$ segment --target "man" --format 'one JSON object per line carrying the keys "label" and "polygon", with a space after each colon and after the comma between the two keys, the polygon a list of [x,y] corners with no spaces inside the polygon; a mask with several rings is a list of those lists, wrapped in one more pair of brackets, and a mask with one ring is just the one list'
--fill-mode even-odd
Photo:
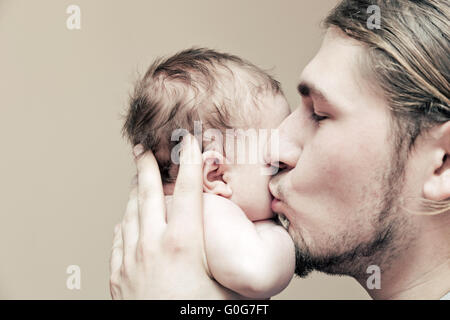
{"label": "man", "polygon": [[[274,197],[272,209],[289,221],[289,233],[296,244],[297,274],[304,277],[312,270],[354,276],[374,299],[441,299],[450,291],[450,177],[449,42],[449,4],[445,1],[426,0],[416,1],[398,0],[384,1],[344,0],[325,19],[328,29],[320,50],[303,71],[298,89],[302,99],[301,104],[279,127],[280,147],[278,160],[267,154],[267,162],[280,167],[279,173],[271,179],[270,190]],[[200,165],[181,164],[174,194],[174,207],[166,213],[158,167],[151,153],[141,154],[137,145],[135,151],[138,174],[137,185],[132,191],[123,223],[117,227],[111,260],[111,291],[113,298],[239,298],[222,287],[207,276],[203,245]],[[381,271],[381,289],[366,288],[367,269],[373,265]],[[202,157],[194,139],[186,139],[181,159]],[[368,28],[367,7],[377,5],[381,14],[380,28]]]}

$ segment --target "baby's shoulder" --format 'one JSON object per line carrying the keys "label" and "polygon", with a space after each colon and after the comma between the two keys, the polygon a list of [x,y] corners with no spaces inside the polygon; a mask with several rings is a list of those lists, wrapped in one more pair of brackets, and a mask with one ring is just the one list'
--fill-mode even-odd
{"label": "baby's shoulder", "polygon": [[205,212],[213,210],[214,211],[224,211],[229,213],[232,212],[236,212],[243,213],[242,209],[236,204],[232,201],[228,199],[221,196],[216,195],[207,193],[203,193],[203,200],[204,208]]}
{"label": "baby's shoulder", "polygon": [[[234,214],[241,215],[245,215],[242,209],[236,204],[232,201],[228,199],[221,196],[216,195],[207,193],[203,193],[203,208],[204,212],[208,212],[209,215],[211,211],[219,214],[224,212],[230,215]],[[166,205],[169,209],[172,205],[173,195],[165,195]]]}

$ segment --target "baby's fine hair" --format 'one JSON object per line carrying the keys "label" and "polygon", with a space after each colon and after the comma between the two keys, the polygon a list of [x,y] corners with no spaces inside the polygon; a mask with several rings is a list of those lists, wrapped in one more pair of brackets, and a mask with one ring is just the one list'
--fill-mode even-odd
{"label": "baby's fine hair", "polygon": [[173,147],[179,142],[171,140],[172,131],[182,128],[193,134],[194,128],[194,121],[201,121],[204,130],[211,128],[218,129],[222,131],[233,128],[245,128],[250,126],[256,121],[258,114],[257,109],[261,93],[270,93],[274,95],[282,93],[280,84],[268,74],[251,63],[236,56],[204,48],[192,48],[180,52],[168,58],[160,58],[151,64],[144,76],[138,79],[131,97],[122,132],[133,145],[142,144],[144,151],[151,150],[154,154],[159,166],[163,183],[170,183],[175,180],[178,167],[172,163],[170,154]]}

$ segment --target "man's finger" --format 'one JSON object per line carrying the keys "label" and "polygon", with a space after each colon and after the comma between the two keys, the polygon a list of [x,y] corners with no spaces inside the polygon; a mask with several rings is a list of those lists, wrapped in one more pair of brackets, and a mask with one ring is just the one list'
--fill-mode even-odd
{"label": "man's finger", "polygon": [[139,235],[142,240],[152,237],[160,235],[166,226],[166,211],[163,188],[158,165],[153,153],[150,151],[143,153],[141,145],[137,145],[134,150],[135,154],[135,160],[137,169],[139,217]]}
{"label": "man's finger", "polygon": [[122,223],[121,227],[121,231],[123,242],[123,251],[124,259],[133,259],[136,251],[137,242],[139,237],[139,233],[138,198],[138,187],[134,186],[130,192],[129,199],[127,204],[126,211]]}
{"label": "man's finger", "polygon": [[203,215],[202,211],[203,197],[202,162],[202,156],[198,142],[192,135],[188,135],[183,138],[182,150],[180,157],[180,165],[174,191],[173,204],[173,209],[168,217],[169,228],[172,224],[175,228],[182,227],[184,232],[193,232],[200,235],[203,235]]}
{"label": "man's finger", "polygon": [[123,244],[122,237],[121,226],[122,225],[118,224],[115,229],[113,241],[113,244],[111,252],[110,263],[110,274],[114,274],[120,270],[123,258]]}

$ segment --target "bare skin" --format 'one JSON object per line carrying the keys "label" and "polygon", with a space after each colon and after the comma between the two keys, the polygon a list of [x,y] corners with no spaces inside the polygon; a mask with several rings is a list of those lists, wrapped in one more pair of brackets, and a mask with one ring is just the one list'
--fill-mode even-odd
{"label": "bare skin", "polygon": [[114,299],[192,299],[192,297],[200,297],[206,299],[237,299],[238,295],[221,286],[208,274],[204,248],[202,206],[202,156],[196,139],[183,139],[184,146],[181,156],[181,164],[173,198],[173,210],[166,212],[163,189],[157,163],[151,151],[141,155],[141,151],[135,148],[137,172],[137,183],[132,189],[124,218],[121,224],[116,227],[111,259],[111,273],[110,284],[111,294]]}
{"label": "bare skin", "polygon": [[[301,74],[299,90],[302,99],[300,105],[280,126],[280,172],[270,181],[270,190],[278,202],[273,207],[275,212],[285,215],[291,223],[289,230],[299,252],[308,257],[313,269],[329,273],[354,276],[374,299],[399,299],[403,298],[438,299],[450,291],[450,212],[444,212],[431,216],[419,199],[444,200],[450,197],[450,164],[447,156],[450,152],[450,122],[439,125],[419,137],[408,156],[394,148],[388,103],[370,78],[360,72],[359,58],[367,50],[357,41],[332,28],[327,32],[321,49]],[[369,275],[365,271],[372,264],[381,268],[381,289],[369,289],[366,284]],[[297,273],[305,271],[301,261],[297,261]]]}
{"label": "bare skin", "polygon": [[[330,273],[352,275],[367,289],[365,270],[369,264],[377,264],[382,270],[381,290],[367,290],[374,299],[439,299],[450,291],[450,212],[444,212],[431,216],[417,199],[442,200],[450,198],[450,122],[439,125],[417,139],[413,153],[401,160],[393,148],[387,101],[360,72],[357,62],[364,49],[358,42],[329,29],[321,50],[305,69],[300,82],[308,84],[309,90],[301,90],[302,104],[280,124],[280,139],[279,166],[281,171],[270,181],[270,190],[277,200],[272,206],[273,211],[286,216],[290,223],[289,232],[299,252],[309,255],[315,262],[314,268]],[[203,240],[198,231],[202,229],[201,180],[201,165],[182,165],[175,187],[173,211],[166,212],[158,169],[151,153],[146,154],[137,158],[138,176],[138,192],[133,194],[122,226],[123,242],[117,231],[112,256],[111,290],[113,298],[187,298],[192,299],[225,298],[241,298],[221,287],[209,277],[205,265]],[[384,247],[370,247],[380,235],[389,235]],[[368,256],[356,250],[361,247],[373,249]],[[201,158],[199,150],[188,147],[188,151]],[[337,258],[336,263],[320,264],[330,258]],[[298,270],[305,266],[298,261]],[[267,162],[273,162],[269,153]],[[163,220],[167,212],[167,223]]]}

